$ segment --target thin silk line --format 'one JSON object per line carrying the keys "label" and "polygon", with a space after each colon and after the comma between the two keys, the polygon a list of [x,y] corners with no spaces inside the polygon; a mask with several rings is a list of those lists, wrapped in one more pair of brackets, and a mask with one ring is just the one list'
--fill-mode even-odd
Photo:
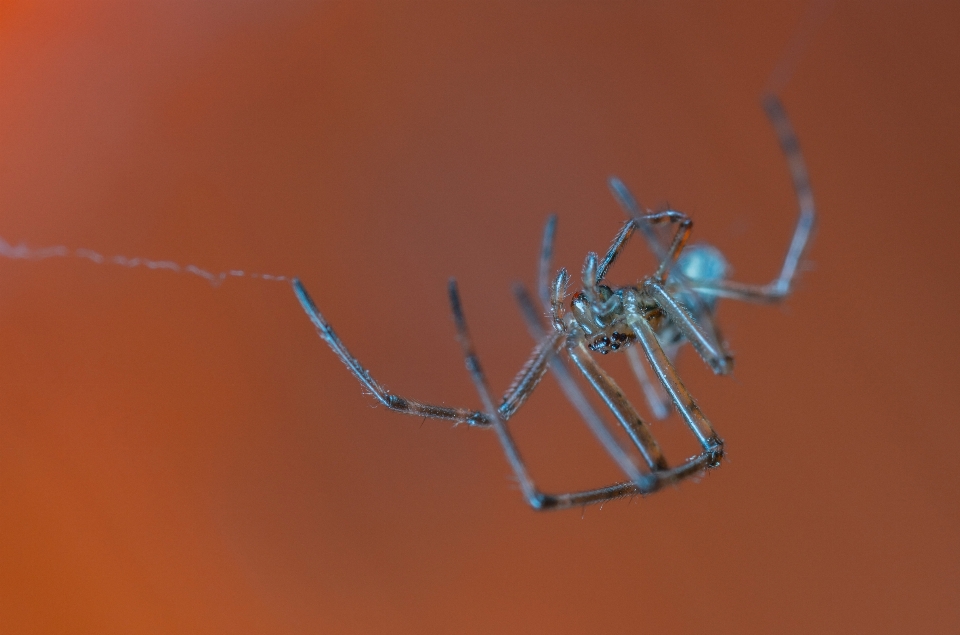
{"label": "thin silk line", "polygon": [[23,243],[13,246],[0,237],[0,256],[11,259],[32,260],[40,260],[52,258],[80,259],[90,261],[97,264],[111,264],[130,268],[143,267],[153,270],[162,270],[195,275],[208,281],[212,286],[217,287],[228,277],[243,277],[271,281],[288,281],[292,279],[288,276],[244,271],[239,269],[232,269],[224,272],[214,273],[191,264],[184,265],[168,260],[155,260],[139,257],[130,258],[122,255],[105,256],[95,251],[84,248],[71,249],[64,246],[57,246],[34,248],[29,247]]}

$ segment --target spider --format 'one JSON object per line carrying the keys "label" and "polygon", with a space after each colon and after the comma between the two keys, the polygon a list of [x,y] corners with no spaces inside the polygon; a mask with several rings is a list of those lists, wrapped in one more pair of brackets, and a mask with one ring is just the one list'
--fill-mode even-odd
{"label": "spider", "polygon": [[[708,245],[687,245],[693,224],[688,215],[678,211],[643,212],[623,182],[612,177],[609,186],[628,218],[603,258],[592,252],[587,255],[581,273],[582,289],[567,303],[570,276],[565,268],[550,275],[556,217],[548,217],[539,262],[538,297],[550,323],[545,327],[530,295],[519,285],[514,290],[530,331],[539,343],[500,401],[496,406],[470,337],[455,279],[449,282],[449,297],[457,332],[469,372],[483,406],[482,410],[431,405],[391,393],[368,372],[343,344],[297,278],[292,281],[295,294],[325,342],[372,395],[387,408],[407,414],[494,429],[527,502],[536,510],[560,509],[597,503],[628,496],[646,495],[721,465],[725,445],[680,379],[672,363],[680,346],[688,342],[717,375],[731,372],[733,361],[712,318],[719,298],[775,303],[788,296],[814,225],[815,208],[805,166],[794,131],[778,98],[770,93],[762,102],[787,160],[800,211],[796,226],[779,275],[767,285],[744,284],[727,279],[728,266],[721,252]],[[507,424],[550,369],[563,392],[628,480],[597,489],[551,495],[540,491],[530,476]],[[664,418],[671,402],[700,444],[703,452],[671,468],[650,429],[610,375],[597,362],[591,352],[604,354],[625,351],[655,417]],[[614,287],[604,284],[605,277],[628,241],[639,230],[660,263],[655,272],[633,285]],[[619,422],[642,457],[643,466],[637,465],[589,402],[568,365],[567,356]],[[645,373],[639,347],[665,394]],[[663,241],[660,234],[675,228],[669,241]]]}

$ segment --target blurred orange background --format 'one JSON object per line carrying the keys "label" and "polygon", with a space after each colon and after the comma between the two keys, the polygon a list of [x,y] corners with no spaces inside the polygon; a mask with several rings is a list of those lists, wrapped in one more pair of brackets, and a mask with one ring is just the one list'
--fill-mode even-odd
{"label": "blurred orange background", "polygon": [[[955,3],[839,4],[817,31],[782,97],[804,149],[821,214],[818,232],[798,289],[782,309],[725,303],[718,316],[738,362],[733,378],[714,377],[689,350],[679,360],[681,374],[727,443],[730,460],[706,478],[645,499],[539,515],[524,505],[493,434],[394,414],[374,404],[319,338],[285,283],[232,278],[216,289],[196,276],[64,259],[0,261],[0,630],[5,633],[951,633],[960,630],[957,362],[960,127],[960,11]],[[649,207],[667,202],[695,217],[694,237],[721,247],[742,281],[767,281],[779,265],[797,212],[784,161],[758,102],[765,83],[805,11],[805,3],[525,2],[350,2],[0,3],[0,236],[12,244],[57,245],[225,269],[300,276],[345,341],[383,383],[402,395],[451,404],[478,405],[456,344],[445,296],[447,277],[457,276],[484,366],[498,392],[510,381],[532,346],[508,290],[515,278],[532,284],[542,224],[549,211],[559,213],[558,261],[576,270],[587,250],[603,251],[624,219],[605,187],[608,174],[620,175]],[[512,424],[539,484],[549,491],[602,485],[618,474],[548,379]],[[654,425],[677,460],[690,448],[676,419]],[[638,242],[615,274],[625,283],[650,269]],[[623,378],[625,363],[614,355],[603,362]]]}

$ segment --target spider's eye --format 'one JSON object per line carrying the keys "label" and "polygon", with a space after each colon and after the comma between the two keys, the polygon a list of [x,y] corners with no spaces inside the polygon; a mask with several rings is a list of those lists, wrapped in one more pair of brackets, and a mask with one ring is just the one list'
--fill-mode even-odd
{"label": "spider's eye", "polygon": [[594,340],[589,346],[590,349],[600,353],[604,355],[608,353],[611,346],[610,340],[607,336],[603,336]]}

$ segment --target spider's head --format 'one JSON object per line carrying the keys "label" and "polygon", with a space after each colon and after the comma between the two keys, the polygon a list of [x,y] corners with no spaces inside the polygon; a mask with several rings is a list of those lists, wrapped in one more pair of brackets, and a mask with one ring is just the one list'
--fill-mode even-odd
{"label": "spider's head", "polygon": [[598,256],[592,252],[587,255],[582,272],[583,290],[572,299],[571,312],[574,320],[586,337],[589,348],[602,354],[606,354],[631,344],[635,338],[630,328],[624,322],[625,315],[623,289],[615,290],[606,285],[600,284],[598,277]]}
{"label": "spider's head", "polygon": [[579,326],[586,336],[589,348],[604,355],[618,350],[633,343],[635,336],[623,321],[622,291],[615,291],[604,285],[597,285],[594,299],[585,291],[574,296],[571,303],[571,313]]}

